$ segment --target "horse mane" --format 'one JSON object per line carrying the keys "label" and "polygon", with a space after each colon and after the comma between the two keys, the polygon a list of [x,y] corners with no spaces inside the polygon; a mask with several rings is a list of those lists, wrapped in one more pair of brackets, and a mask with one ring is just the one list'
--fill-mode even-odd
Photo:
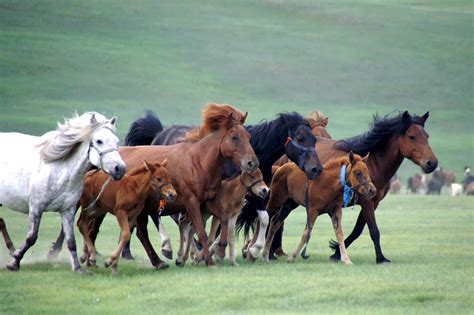
{"label": "horse mane", "polygon": [[318,126],[326,127],[327,125],[327,121],[326,121],[323,113],[319,111],[314,110],[314,111],[309,112],[306,118],[306,119],[310,125],[311,129],[312,129]]}
{"label": "horse mane", "polygon": [[335,148],[348,152],[352,151],[364,157],[368,153],[384,146],[390,137],[396,134],[402,134],[413,124],[418,124],[424,127],[424,122],[421,116],[413,116],[399,112],[397,115],[392,117],[390,114],[380,117],[376,113],[373,117],[373,122],[370,126],[370,129],[366,132],[357,136],[338,141],[335,145]]}
{"label": "horse mane", "polygon": [[[80,116],[76,112],[72,118],[67,119],[62,123],[58,122],[58,126],[56,130],[45,133],[36,147],[40,149],[40,155],[44,161],[48,163],[67,158],[76,147],[82,143],[91,139],[93,133],[108,123],[108,120],[101,114],[94,112],[87,112]],[[110,124],[111,129],[115,134],[115,127]],[[92,115],[96,118],[95,121],[91,122]]]}
{"label": "horse mane", "polygon": [[267,161],[271,162],[270,167],[279,158],[284,154],[284,147],[283,145],[285,140],[289,135],[290,131],[294,132],[299,125],[307,125],[310,129],[310,124],[301,115],[296,112],[286,112],[284,113],[279,113],[276,119],[270,121],[262,120],[259,124],[255,125],[246,126],[247,131],[251,134],[250,142],[261,164]]}
{"label": "horse mane", "polygon": [[209,134],[220,129],[223,125],[227,123],[228,116],[231,114],[233,115],[233,120],[237,123],[241,124],[246,116],[246,114],[237,109],[231,105],[227,104],[220,104],[210,103],[204,108],[202,112],[203,120],[203,124],[199,127],[191,131],[187,132],[185,137],[187,142],[196,142],[203,138]]}

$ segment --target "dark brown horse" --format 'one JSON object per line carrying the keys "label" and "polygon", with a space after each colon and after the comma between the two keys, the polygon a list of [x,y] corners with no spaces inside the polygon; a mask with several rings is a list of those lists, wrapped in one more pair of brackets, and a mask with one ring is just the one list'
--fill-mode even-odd
{"label": "dark brown horse", "polygon": [[[89,234],[89,223],[96,217],[108,213],[112,213],[116,217],[121,230],[120,239],[119,243],[109,259],[106,260],[106,267],[112,266],[112,272],[116,275],[117,271],[119,257],[123,247],[130,238],[130,228],[135,225],[137,217],[142,210],[147,196],[155,196],[165,202],[173,202],[176,197],[176,192],[171,183],[166,169],[167,161],[160,162],[156,161],[152,163],[145,161],[128,171],[120,181],[108,182],[108,175],[102,172],[91,171],[87,173],[84,179],[84,190],[80,201],[82,210],[77,224],[85,242],[81,261],[87,261],[87,265],[95,265],[96,261],[96,253],[94,242]],[[168,266],[163,263],[163,267]]]}
{"label": "dark brown horse", "polygon": [[[412,116],[406,111],[395,116],[375,117],[370,130],[361,135],[338,141],[318,137],[316,148],[321,161],[327,161],[332,158],[343,156],[350,151],[363,156],[371,152],[367,163],[372,181],[377,189],[376,197],[370,199],[361,196],[357,202],[362,208],[354,228],[345,241],[345,246],[349,247],[361,234],[366,223],[368,225],[370,234],[374,244],[377,263],[386,263],[391,262],[383,255],[380,243],[380,233],[376,223],[375,212],[380,202],[388,192],[390,180],[396,172],[405,158],[420,166],[424,173],[431,173],[437,168],[438,161],[428,142],[429,135],[423,127],[429,116],[428,112],[421,116]],[[340,260],[340,253],[338,244],[332,243],[331,247],[335,250],[335,254],[331,256],[331,260]],[[287,213],[297,206],[294,202],[286,202],[285,207]]]}
{"label": "dark brown horse", "polygon": [[[282,225],[284,219],[279,214],[282,206],[289,197],[298,204],[307,207],[307,224],[300,243],[294,253],[289,257],[288,262],[293,262],[301,251],[304,253],[317,217],[321,214],[326,213],[331,217],[338,244],[342,254],[341,259],[345,264],[351,264],[344,245],[344,239],[342,229],[342,208],[344,204],[344,198],[349,199],[353,193],[358,193],[367,198],[375,197],[376,189],[372,182],[366,165],[367,157],[363,158],[351,152],[342,157],[332,159],[323,165],[324,170],[321,176],[316,180],[308,180],[300,170],[292,163],[285,164],[276,171],[271,184],[269,201],[267,205],[267,211],[272,219],[268,231],[268,235],[262,255],[264,259],[268,261],[270,248],[277,229]],[[347,189],[349,198],[345,197]]]}

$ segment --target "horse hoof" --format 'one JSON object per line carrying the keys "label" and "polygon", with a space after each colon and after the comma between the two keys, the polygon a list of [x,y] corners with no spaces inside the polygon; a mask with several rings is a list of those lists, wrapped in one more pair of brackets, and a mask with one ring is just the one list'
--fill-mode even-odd
{"label": "horse hoof", "polygon": [[271,260],[278,260],[277,256],[276,256],[273,254],[269,254],[268,259]]}
{"label": "horse hoof", "polygon": [[344,265],[349,266],[354,264],[349,260],[347,261],[343,261]]}
{"label": "horse hoof", "polygon": [[[55,250],[50,250],[47,255],[47,259],[50,261],[51,261],[55,260],[58,256],[59,255],[59,251]],[[10,254],[12,254],[11,252]]]}
{"label": "horse hoof", "polygon": [[247,257],[247,251],[242,251],[242,255],[243,259],[246,259]]}
{"label": "horse hoof", "polygon": [[130,251],[123,251],[122,254],[122,259],[129,260],[135,260],[134,256],[132,255]]}
{"label": "horse hoof", "polygon": [[379,264],[390,264],[391,262],[392,261],[384,257],[380,258],[382,259],[377,259],[376,263]]}
{"label": "horse hoof", "polygon": [[79,260],[81,264],[85,263],[87,259],[85,258],[87,257],[82,256],[78,258],[80,259]]}
{"label": "horse hoof", "polygon": [[275,255],[278,257],[284,257],[288,256],[283,250],[282,248],[278,248],[275,252]]}
{"label": "horse hoof", "polygon": [[161,270],[168,269],[169,267],[169,265],[168,264],[164,262],[161,262],[155,266],[156,271],[157,270]]}
{"label": "horse hoof", "polygon": [[168,259],[171,260],[173,259],[173,255],[171,250],[167,250],[163,249],[162,252],[163,256]]}
{"label": "horse hoof", "polygon": [[88,259],[86,265],[89,267],[97,267],[97,261],[92,259]]}
{"label": "horse hoof", "polygon": [[212,267],[216,265],[216,263],[212,260],[214,259],[210,258],[206,260],[206,267]]}
{"label": "horse hoof", "polygon": [[329,257],[331,261],[335,262],[339,262],[341,259],[340,260],[340,255],[336,253],[334,254]]}
{"label": "horse hoof", "polygon": [[256,257],[252,256],[252,255],[249,251],[247,254],[247,261],[252,262],[252,263],[256,261]]}
{"label": "horse hoof", "polygon": [[112,264],[112,262],[108,259],[104,262],[104,266],[107,268],[109,268]]}
{"label": "horse hoof", "polygon": [[287,260],[287,263],[294,263],[295,261],[295,257],[294,256],[290,256]]}
{"label": "horse hoof", "polygon": [[175,264],[176,266],[180,267],[184,267],[185,263],[183,261],[176,259]]}
{"label": "horse hoof", "polygon": [[239,267],[239,264],[235,261],[230,261],[230,265],[234,267]]}
{"label": "horse hoof", "polygon": [[20,268],[19,263],[15,260],[11,262],[6,266],[9,271],[18,271]]}

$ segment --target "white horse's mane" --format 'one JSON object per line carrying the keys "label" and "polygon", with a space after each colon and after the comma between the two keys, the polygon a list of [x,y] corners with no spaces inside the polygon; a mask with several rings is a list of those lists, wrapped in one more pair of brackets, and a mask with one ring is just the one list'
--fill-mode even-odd
{"label": "white horse's mane", "polygon": [[[90,141],[93,133],[107,124],[110,129],[115,133],[115,126],[109,123],[109,121],[101,114],[94,112],[87,112],[79,116],[76,112],[71,119],[65,119],[64,123],[58,122],[58,126],[56,130],[44,134],[36,147],[40,149],[40,155],[43,160],[48,163],[62,159],[66,159],[76,146],[86,141]],[[95,116],[95,120],[91,118]]]}

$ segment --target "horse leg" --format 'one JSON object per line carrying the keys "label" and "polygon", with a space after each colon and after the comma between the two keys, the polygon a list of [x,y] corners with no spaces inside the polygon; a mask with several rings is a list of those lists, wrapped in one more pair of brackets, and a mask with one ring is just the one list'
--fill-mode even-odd
{"label": "horse leg", "polygon": [[[272,243],[269,254],[269,260],[273,260],[277,259],[277,256],[286,256],[282,248],[283,226],[277,230],[275,236],[274,240]],[[284,221],[293,210],[299,206],[295,201],[291,199],[287,199],[284,203],[280,215],[280,220],[284,222]],[[287,193],[285,191],[285,196]]]}
{"label": "horse leg", "polygon": [[32,207],[30,204],[29,221],[29,230],[24,244],[12,254],[12,258],[9,264],[7,264],[7,269],[11,271],[18,271],[20,267],[20,262],[26,252],[30,247],[34,245],[37,239],[39,226],[42,214],[42,211],[39,210],[39,207]]}
{"label": "horse leg", "polygon": [[59,254],[60,250],[61,251],[65,236],[64,233],[62,225],[61,224],[61,229],[56,241],[53,242],[52,246],[47,255],[47,259],[50,260],[52,260],[56,259]]}
{"label": "horse leg", "polygon": [[15,250],[13,243],[8,233],[6,225],[3,218],[0,218],[0,229],[4,238],[6,244],[11,256]]}
{"label": "horse leg", "polygon": [[161,260],[155,251],[149,239],[147,228],[148,218],[148,212],[146,208],[137,216],[137,236],[141,242],[149,258],[151,263],[157,270],[164,269],[170,267],[165,262]]}
{"label": "horse leg", "polygon": [[262,252],[262,257],[265,261],[269,262],[270,261],[269,254],[271,249],[271,245],[277,232],[283,223],[283,222],[280,217],[280,212],[279,212],[274,215],[270,221],[270,224],[268,228],[268,232],[267,237],[264,248]]}
{"label": "horse leg", "polygon": [[186,260],[184,260],[185,252],[186,250],[187,252],[187,241],[190,242],[189,238],[193,236],[191,235],[188,236],[190,227],[190,223],[187,218],[188,217],[184,217],[178,221],[178,225],[180,237],[180,242],[179,249],[177,254],[177,258],[175,262],[176,266],[184,267]]}
{"label": "horse leg", "polygon": [[209,250],[208,238],[205,230],[203,221],[201,216],[200,205],[199,201],[195,198],[191,197],[188,201],[186,207],[187,213],[191,220],[194,229],[198,237],[199,242],[202,244],[203,250],[204,259],[207,266],[215,265],[210,255]]}
{"label": "horse leg", "polygon": [[259,256],[260,252],[264,246],[265,242],[265,236],[268,224],[269,224],[269,216],[266,210],[257,210],[257,211],[259,218],[259,229],[256,241],[249,249],[248,252],[248,257],[251,259],[255,259]]}
{"label": "horse leg", "polygon": [[[60,250],[61,251],[65,236],[64,233],[62,223],[61,225],[61,229],[56,241],[54,242],[53,242],[52,246],[47,255],[47,260],[52,260],[56,259],[59,254]],[[76,206],[76,214],[80,206],[80,202],[78,202]]]}
{"label": "horse leg", "polygon": [[101,255],[97,250],[95,246],[95,242],[100,229],[100,227],[106,215],[106,213],[103,214],[93,218],[93,219],[89,221],[88,229],[89,233],[89,235],[94,245],[96,255],[101,257]]}
{"label": "horse leg", "polygon": [[229,254],[229,258],[230,264],[234,266],[238,266],[238,263],[236,262],[235,253],[235,233],[236,227],[237,215],[235,215],[229,220],[228,225],[228,234]]}
{"label": "horse leg", "polygon": [[95,248],[94,243],[91,238],[88,227],[89,227],[89,222],[91,221],[91,217],[86,214],[85,211],[82,211],[77,222],[78,228],[83,237],[84,243],[83,248],[83,252],[80,258],[80,262],[87,262],[87,266],[96,266],[96,252]]}
{"label": "horse leg", "polygon": [[161,243],[162,253],[167,259],[171,259],[173,258],[172,249],[170,238],[170,237],[165,228],[159,215],[151,215],[151,217],[160,235]]}
{"label": "horse leg", "polygon": [[77,256],[76,245],[73,226],[74,222],[74,218],[76,211],[76,207],[74,206],[66,211],[61,212],[61,216],[63,228],[68,249],[70,253],[70,257],[71,261],[72,269],[74,272],[85,273],[87,274],[88,272],[83,270],[80,266],[79,261]]}
{"label": "horse leg", "polygon": [[120,227],[121,231],[120,236],[120,240],[116,248],[112,253],[110,258],[105,261],[105,267],[112,266],[112,274],[118,274],[118,264],[120,256],[124,247],[125,243],[129,241],[131,234],[129,221],[135,221],[130,219],[126,210],[121,209],[117,209],[115,212],[116,218]]}
{"label": "horse leg", "polygon": [[341,260],[344,264],[349,265],[353,264],[352,263],[347,253],[346,248],[344,242],[344,238],[342,228],[342,208],[338,207],[335,212],[331,214],[331,218],[337,241],[338,241],[341,255]]}
{"label": "horse leg", "polygon": [[315,224],[316,219],[318,215],[318,211],[314,209],[309,209],[308,217],[308,221],[309,225],[307,224],[305,225],[305,229],[302,236],[300,243],[299,243],[297,248],[288,259],[287,262],[289,263],[293,263],[298,255],[298,254],[302,254],[303,257],[305,252],[305,251],[311,236],[312,230]]}
{"label": "horse leg", "polygon": [[376,264],[387,263],[392,262],[383,255],[380,243],[380,234],[379,230],[377,226],[375,215],[375,210],[373,206],[371,207],[364,207],[362,210],[369,229],[370,235],[374,244],[376,255]]}
{"label": "horse leg", "polygon": [[[362,233],[366,223],[365,218],[363,214],[363,211],[361,210],[358,217],[355,225],[352,232],[351,233],[346,239],[344,242],[346,248],[348,248]],[[331,241],[330,243],[330,247],[335,250],[334,254],[330,256],[330,260],[337,261],[341,260],[341,254],[339,244]]]}

